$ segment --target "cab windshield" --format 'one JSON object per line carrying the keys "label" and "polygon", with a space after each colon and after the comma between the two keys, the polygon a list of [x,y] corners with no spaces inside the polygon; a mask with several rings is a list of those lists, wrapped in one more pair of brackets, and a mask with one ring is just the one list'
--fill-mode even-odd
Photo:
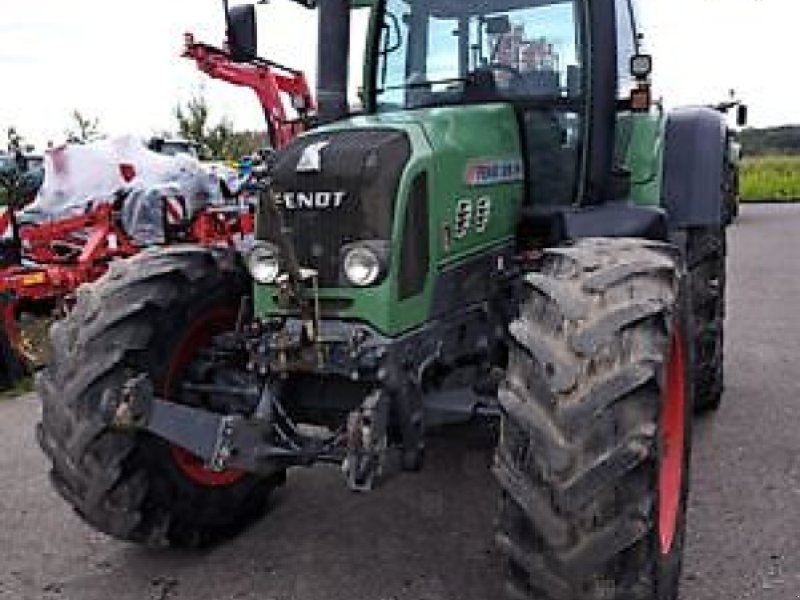
{"label": "cab windshield", "polygon": [[472,102],[507,101],[531,99],[548,100],[578,99],[582,93],[582,52],[581,20],[578,0],[386,0],[379,42],[375,79],[376,110],[383,111]]}

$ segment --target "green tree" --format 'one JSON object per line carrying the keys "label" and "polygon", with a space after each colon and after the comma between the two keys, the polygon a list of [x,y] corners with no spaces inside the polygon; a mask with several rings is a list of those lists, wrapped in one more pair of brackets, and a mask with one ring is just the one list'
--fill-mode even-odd
{"label": "green tree", "polygon": [[197,95],[190,99],[185,106],[177,105],[175,111],[180,136],[190,141],[196,142],[202,146],[207,144],[208,134],[209,108],[203,95]]}
{"label": "green tree", "polygon": [[253,132],[236,132],[231,121],[225,118],[213,126],[210,122],[210,111],[206,98],[200,94],[190,99],[185,105],[178,105],[175,110],[175,114],[178,126],[178,132],[181,137],[199,144],[212,159],[219,160],[236,160],[247,154],[250,154],[263,145],[263,135]]}
{"label": "green tree", "polygon": [[33,152],[34,148],[32,144],[27,143],[23,135],[19,134],[16,128],[12,126],[7,129],[7,151],[12,154],[20,152],[25,153],[29,153]]}
{"label": "green tree", "polygon": [[237,160],[245,156],[253,154],[254,152],[268,144],[268,137],[266,133],[262,133],[251,131],[236,131],[230,137],[226,146],[226,154],[224,158],[228,160]]}
{"label": "green tree", "polygon": [[9,127],[7,130],[7,146],[8,152],[12,153],[17,152],[22,150],[23,139],[21,135],[19,135],[14,127]]}
{"label": "green tree", "polygon": [[68,143],[74,143],[84,144],[100,139],[102,135],[98,118],[88,117],[76,109],[72,113],[73,127],[66,132]]}
{"label": "green tree", "polygon": [[13,204],[19,206],[31,199],[42,183],[43,172],[41,168],[32,169],[28,160],[24,155],[33,151],[33,146],[27,143],[14,127],[8,127],[7,132],[7,145],[8,153],[0,156],[0,205]]}
{"label": "green tree", "polygon": [[743,145],[743,153],[748,156],[789,155],[795,155],[800,154],[800,126],[783,126],[761,129],[746,129],[739,134]]}

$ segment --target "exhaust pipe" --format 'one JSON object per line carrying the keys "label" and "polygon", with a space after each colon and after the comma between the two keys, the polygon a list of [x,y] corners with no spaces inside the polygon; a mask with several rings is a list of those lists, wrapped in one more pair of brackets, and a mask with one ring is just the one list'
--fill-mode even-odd
{"label": "exhaust pipe", "polygon": [[349,111],[347,95],[350,30],[350,9],[348,0],[319,0],[318,61],[317,90],[318,114],[321,123],[329,123],[345,117]]}

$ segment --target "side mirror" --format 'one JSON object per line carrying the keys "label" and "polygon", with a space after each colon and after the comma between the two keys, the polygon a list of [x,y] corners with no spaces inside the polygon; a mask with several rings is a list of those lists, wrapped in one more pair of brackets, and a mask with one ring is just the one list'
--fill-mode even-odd
{"label": "side mirror", "polygon": [[651,55],[645,54],[638,54],[631,57],[630,68],[631,74],[638,80],[646,80],[651,75],[653,67],[653,60]]}
{"label": "side mirror", "polygon": [[227,31],[228,43],[232,59],[237,62],[248,62],[257,58],[257,32],[255,6],[250,4],[231,7],[227,13]]}
{"label": "side mirror", "polygon": [[748,109],[747,105],[741,104],[737,107],[737,111],[736,122],[739,127],[745,127],[748,122]]}

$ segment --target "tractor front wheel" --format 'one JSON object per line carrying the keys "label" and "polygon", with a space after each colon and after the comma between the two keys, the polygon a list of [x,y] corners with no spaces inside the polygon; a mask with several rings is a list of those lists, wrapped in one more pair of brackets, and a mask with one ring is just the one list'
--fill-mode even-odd
{"label": "tractor front wheel", "polygon": [[[212,472],[191,454],[147,433],[110,429],[108,411],[128,380],[140,373],[148,374],[158,394],[175,402],[182,401],[181,383],[191,374],[193,361],[216,334],[234,329],[242,297],[248,293],[248,277],[233,254],[189,246],[177,247],[145,252],[132,259],[116,262],[103,278],[80,289],[75,309],[62,321],[55,324],[51,332],[52,359],[48,367],[37,377],[37,388],[43,404],[42,421],[38,429],[40,444],[52,462],[51,476],[57,490],[91,526],[118,538],[150,545],[198,546],[210,544],[234,533],[264,512],[269,492],[283,480],[283,471],[267,479],[235,471]],[[217,398],[210,410],[242,410],[221,405]]]}
{"label": "tractor front wheel", "polygon": [[502,411],[501,437],[496,454],[495,473],[503,490],[497,540],[507,559],[507,597],[519,600],[676,600],[678,591],[689,477],[692,348],[684,335],[687,323],[680,267],[671,247],[645,241],[593,239],[546,252],[540,270],[527,276],[519,317],[510,326],[511,342],[507,374],[499,395]]}
{"label": "tractor front wheel", "polygon": [[694,407],[695,413],[704,413],[717,410],[721,406],[724,384],[724,328],[726,308],[726,260],[727,248],[725,227],[695,227],[687,231],[687,256],[691,304],[693,341],[695,361],[693,367]]}

